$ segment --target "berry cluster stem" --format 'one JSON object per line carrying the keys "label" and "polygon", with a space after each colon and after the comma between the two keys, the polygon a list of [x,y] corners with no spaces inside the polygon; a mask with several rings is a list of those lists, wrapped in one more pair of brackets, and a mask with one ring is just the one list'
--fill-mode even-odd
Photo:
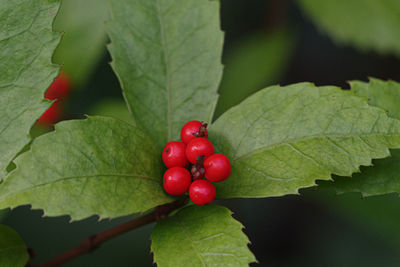
{"label": "berry cluster stem", "polygon": [[206,131],[208,124],[204,122],[201,122],[201,126],[200,127],[199,132],[192,134],[196,137],[203,137],[207,136]]}
{"label": "berry cluster stem", "polygon": [[75,258],[83,254],[91,252],[99,247],[103,243],[111,239],[127,232],[148,224],[158,221],[168,216],[171,212],[184,206],[188,203],[188,198],[184,197],[177,200],[171,203],[169,203],[156,207],[154,211],[132,220],[125,223],[121,224],[99,233],[86,238],[77,246],[57,256],[51,260],[43,264],[39,267],[54,267],[66,263]]}
{"label": "berry cluster stem", "polygon": [[192,179],[194,181],[203,178],[205,173],[205,170],[203,166],[204,158],[206,157],[202,156],[198,156],[196,160],[196,164],[192,165],[191,169]]}

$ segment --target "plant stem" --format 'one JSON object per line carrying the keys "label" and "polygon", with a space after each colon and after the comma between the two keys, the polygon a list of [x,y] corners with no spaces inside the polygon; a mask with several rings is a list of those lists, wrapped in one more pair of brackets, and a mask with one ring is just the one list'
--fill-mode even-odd
{"label": "plant stem", "polygon": [[198,132],[193,134],[196,137],[205,137],[207,136],[206,131],[208,124],[204,122],[201,122],[201,124],[200,128]]}
{"label": "plant stem", "polygon": [[169,203],[156,207],[154,211],[137,218],[104,231],[86,238],[77,246],[57,256],[44,264],[40,265],[40,267],[48,267],[59,266],[83,254],[91,252],[99,247],[102,243],[127,232],[153,222],[158,221],[164,218],[173,211],[186,205],[188,201],[187,197],[176,200],[176,201]]}

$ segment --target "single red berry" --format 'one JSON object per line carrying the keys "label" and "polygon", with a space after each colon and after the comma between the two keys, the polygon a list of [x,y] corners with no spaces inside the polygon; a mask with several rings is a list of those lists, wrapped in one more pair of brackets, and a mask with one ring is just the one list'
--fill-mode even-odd
{"label": "single red berry", "polygon": [[184,167],[188,166],[189,163],[186,157],[185,150],[186,152],[186,146],[184,143],[177,141],[170,141],[164,148],[162,154],[162,158],[164,163],[167,168],[178,167]]}
{"label": "single red berry", "polygon": [[204,164],[205,173],[205,177],[210,181],[215,182],[220,182],[226,179],[230,176],[231,172],[231,167],[229,159],[224,155],[222,154],[213,154],[205,159]]}
{"label": "single red berry", "polygon": [[199,137],[201,138],[196,138],[190,141],[186,148],[186,156],[189,161],[193,164],[195,164],[198,157],[201,156],[207,157],[213,154],[214,154],[215,150],[213,145],[208,139],[204,137]]}
{"label": "single red berry", "polygon": [[193,182],[190,186],[189,190],[189,194],[190,198],[194,204],[201,206],[213,202],[216,196],[216,190],[213,184],[207,180],[201,179]]}
{"label": "single red berry", "polygon": [[[202,125],[203,124],[199,121],[195,120],[187,122],[183,127],[182,127],[180,135],[181,137],[182,143],[183,141],[186,145],[187,144],[192,140],[196,138],[195,134],[196,134],[199,132]],[[209,136],[208,135],[207,129],[206,131],[205,129],[204,136],[205,137]]]}
{"label": "single red berry", "polygon": [[171,195],[175,195],[176,196],[181,195],[187,192],[191,183],[191,177],[190,173],[187,169],[180,167],[174,167],[169,169],[164,173],[163,182],[163,186],[166,192]]}
{"label": "single red berry", "polygon": [[51,100],[59,99],[63,99],[66,98],[69,93],[70,89],[70,84],[69,80],[65,74],[61,73],[58,76],[47,90],[45,94],[45,98]]}
{"label": "single red berry", "polygon": [[61,104],[59,101],[55,101],[50,107],[50,108],[46,110],[38,120],[38,123],[42,125],[47,125],[56,123],[61,120],[62,109]]}

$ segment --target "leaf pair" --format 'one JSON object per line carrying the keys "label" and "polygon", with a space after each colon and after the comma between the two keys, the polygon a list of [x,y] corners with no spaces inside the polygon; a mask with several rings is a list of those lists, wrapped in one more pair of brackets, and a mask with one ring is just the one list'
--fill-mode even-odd
{"label": "leaf pair", "polygon": [[[330,179],[330,174],[349,175],[358,169],[359,165],[369,165],[372,158],[381,158],[389,155],[387,148],[399,147],[399,125],[397,121],[388,118],[382,110],[368,106],[366,101],[336,87],[316,87],[311,84],[303,83],[285,87],[270,87],[259,92],[224,114],[210,128],[210,135],[219,150],[231,157],[233,164],[233,176],[225,182],[218,184],[219,197],[264,197],[295,193],[301,188],[314,185],[316,179]],[[222,36],[219,28],[218,3],[206,0],[198,1],[153,1],[112,1],[113,19],[108,29],[112,40],[110,50],[114,60],[113,66],[120,79],[127,102],[138,126],[146,130],[160,146],[171,138],[177,138],[179,129],[183,122],[193,118],[211,118],[221,70],[219,60],[222,44]],[[159,150],[142,131],[112,119],[90,118],[85,121],[75,121],[60,123],[55,132],[39,138],[34,143],[31,151],[17,159],[17,170],[12,172],[1,187],[0,208],[30,203],[35,207],[43,208],[48,215],[70,214],[73,219],[81,219],[94,214],[104,217],[113,217],[146,210],[157,205],[170,201],[160,188],[162,165],[158,158]]]}
{"label": "leaf pair", "polygon": [[[112,118],[90,117],[86,120],[63,122],[57,125],[55,131],[35,140],[30,151],[16,158],[17,169],[11,173],[0,187],[0,207],[12,207],[29,203],[35,208],[41,208],[50,216],[69,214],[74,221],[97,213],[100,217],[115,217],[146,210],[173,200],[163,192],[161,185],[162,167],[159,150],[153,139],[160,145],[177,136],[181,124],[194,117],[210,121],[217,97],[216,91],[222,71],[220,56],[222,48],[222,34],[219,28],[218,4],[204,0],[194,2],[180,1],[177,6],[173,1],[137,1],[113,2],[113,9],[119,17],[110,26],[110,33],[113,43],[110,47],[114,58],[113,66],[122,78],[120,83],[129,85],[125,92],[126,99],[138,125],[149,133],[153,140],[137,128]],[[178,256],[175,260],[191,262],[193,266],[201,264],[246,265],[255,258],[247,248],[248,239],[241,231],[242,225],[231,218],[228,209],[216,206],[200,207],[193,206],[184,209],[158,225],[153,235],[153,248],[160,264],[171,264],[164,258],[171,250],[170,246],[181,232],[180,226],[184,226],[186,235],[181,237],[189,246],[182,253],[187,257],[184,261]],[[180,225],[170,241],[162,238],[177,222]],[[151,30],[144,33],[149,35],[143,39],[137,37],[134,28],[144,32],[146,24],[151,23]],[[133,44],[138,51],[134,54],[135,61],[127,61],[129,49]],[[198,262],[192,262],[193,251],[196,255]],[[185,12],[192,9],[197,10],[195,19],[192,12]],[[130,20],[132,10],[137,16]],[[124,22],[133,24],[125,29]],[[138,56],[144,56],[142,64]],[[138,76],[130,75],[137,70]],[[126,15],[125,8],[129,3],[129,7]],[[120,29],[129,30],[121,34]],[[142,41],[146,46],[139,47]],[[200,44],[199,40],[208,40]],[[188,46],[192,49],[180,49]],[[13,260],[7,255],[7,261]],[[197,50],[197,55],[192,54]]]}
{"label": "leaf pair", "polygon": [[[161,185],[163,166],[160,159],[160,147],[169,140],[177,137],[181,124],[190,119],[211,120],[217,97],[216,92],[222,71],[220,60],[222,49],[223,35],[219,28],[219,3],[206,0],[196,1],[116,1],[112,2],[113,20],[109,26],[109,34],[113,42],[110,48],[113,58],[113,65],[124,89],[124,95],[138,127],[145,130],[150,137],[136,128],[113,119],[99,118],[92,118],[82,121],[63,122],[58,125],[55,132],[41,137],[33,142],[31,150],[16,160],[17,169],[11,173],[0,187],[0,207],[12,207],[24,204],[31,204],[35,207],[44,209],[46,214],[51,215],[70,214],[72,219],[81,219],[97,213],[100,217],[114,217],[147,210],[155,206],[172,201],[163,191]],[[53,13],[45,13],[46,18],[36,18],[44,26],[34,28],[39,30],[48,29],[51,33],[51,23],[56,13],[56,8]],[[44,6],[51,4],[45,1],[37,5],[39,10],[45,10]],[[3,148],[14,156],[22,147],[17,147],[13,151]],[[52,50],[46,47],[48,55],[46,59],[50,62]],[[9,135],[4,135],[4,144],[9,145]],[[15,6],[17,17],[25,15]],[[37,71],[33,66],[27,66],[27,72]],[[41,85],[40,97],[47,86]],[[25,31],[22,23],[16,30]],[[5,167],[12,158],[2,161]],[[58,3],[52,1],[51,7],[58,7]],[[30,120],[29,127],[40,113]],[[16,112],[4,105],[11,114]],[[27,94],[22,100],[32,97]],[[27,135],[20,127],[19,131]],[[29,43],[22,43],[28,47]]]}

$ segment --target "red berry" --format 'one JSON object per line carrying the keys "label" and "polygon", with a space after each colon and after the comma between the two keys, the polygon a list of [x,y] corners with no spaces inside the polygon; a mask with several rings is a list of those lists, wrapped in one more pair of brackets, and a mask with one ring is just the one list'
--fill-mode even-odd
{"label": "red berry", "polygon": [[[196,137],[194,134],[198,133],[202,124],[200,121],[195,120],[187,122],[183,127],[182,127],[180,135],[181,137],[182,143],[183,141],[186,145],[187,144],[192,140],[196,138]],[[205,137],[209,136],[208,135],[208,133],[206,129],[205,131]]]}
{"label": "red berry", "polygon": [[196,138],[190,141],[186,148],[186,156],[189,161],[193,164],[195,164],[198,156],[202,156],[207,157],[213,154],[214,154],[215,150],[213,145],[208,139],[204,137],[199,137],[201,138]]}
{"label": "red berry", "polygon": [[47,90],[45,94],[45,98],[51,100],[60,99],[64,99],[68,95],[70,87],[70,84],[68,79],[66,75],[62,73],[61,72],[58,76]]}
{"label": "red berry", "polygon": [[177,141],[170,141],[164,148],[162,154],[162,158],[164,163],[167,168],[178,167],[184,167],[188,166],[189,163],[186,157],[185,150],[186,152],[186,146],[184,143]]}
{"label": "red berry", "polygon": [[213,202],[216,196],[216,190],[213,184],[207,180],[201,179],[193,182],[190,186],[189,190],[189,194],[190,198],[194,204],[201,206]]}
{"label": "red berry", "polygon": [[55,101],[50,107],[50,108],[46,110],[38,120],[38,123],[42,125],[46,125],[53,124],[59,121],[61,118],[62,111],[61,104],[59,101]]}
{"label": "red berry", "polygon": [[222,154],[213,154],[205,159],[204,164],[205,172],[205,176],[209,181],[216,182],[220,182],[226,179],[230,176],[231,172],[231,167],[229,159],[224,155]]}
{"label": "red berry", "polygon": [[180,167],[175,167],[168,169],[165,173],[163,179],[163,186],[166,192],[171,195],[175,195],[176,196],[181,195],[187,192],[191,183],[191,176],[188,170],[184,168]]}

